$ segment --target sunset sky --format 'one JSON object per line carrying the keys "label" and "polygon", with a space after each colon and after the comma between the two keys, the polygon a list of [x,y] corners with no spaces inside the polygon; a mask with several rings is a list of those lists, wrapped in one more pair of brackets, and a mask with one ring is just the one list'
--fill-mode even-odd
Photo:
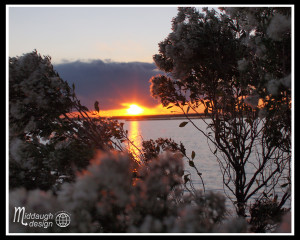
{"label": "sunset sky", "polygon": [[[158,43],[166,38],[171,31],[171,21],[177,14],[177,5],[171,5],[121,5],[117,6],[109,5],[24,5],[7,5],[8,38],[7,55],[11,57],[18,56],[36,50],[42,55],[50,55],[55,69],[63,79],[76,86],[76,93],[83,104],[92,109],[95,100],[99,100],[101,112],[110,115],[116,115],[129,114],[127,110],[131,104],[136,104],[145,109],[139,114],[153,114],[170,113],[170,110],[162,109],[158,102],[150,96],[149,87],[149,79],[153,76],[160,73],[153,62],[152,56],[158,52]],[[202,8],[198,4],[196,8]]]}

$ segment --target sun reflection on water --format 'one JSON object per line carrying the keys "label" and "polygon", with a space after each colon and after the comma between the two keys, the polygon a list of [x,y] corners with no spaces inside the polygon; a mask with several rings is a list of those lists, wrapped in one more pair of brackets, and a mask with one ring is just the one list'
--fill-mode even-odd
{"label": "sun reflection on water", "polygon": [[139,159],[140,153],[139,149],[142,149],[142,136],[140,128],[139,123],[138,121],[130,121],[129,127],[128,134],[129,139],[131,140],[134,145],[134,146],[130,144],[129,147],[130,152],[132,153],[134,158],[138,161],[140,161],[140,157]]}

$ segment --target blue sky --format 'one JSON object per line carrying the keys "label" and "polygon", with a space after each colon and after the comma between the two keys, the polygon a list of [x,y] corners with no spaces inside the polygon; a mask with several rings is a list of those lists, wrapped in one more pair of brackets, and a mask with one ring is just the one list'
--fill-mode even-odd
{"label": "blue sky", "polygon": [[46,7],[37,5],[35,6],[25,5],[23,6],[13,6],[8,8],[9,18],[9,56],[13,57],[25,53],[29,52],[35,49],[43,55],[51,55],[53,64],[67,61],[101,59],[108,59],[119,62],[129,62],[133,61],[152,62],[152,56],[158,52],[158,43],[164,39],[171,31],[171,19],[177,15],[177,5],[154,6],[132,5],[115,6],[109,5],[95,5],[91,7],[87,5],[74,6],[62,5],[58,5],[54,7],[50,5]]}
{"label": "blue sky", "polygon": [[[153,55],[158,53],[158,43],[164,40],[172,30],[172,20],[177,14],[178,5],[64,5],[7,5],[8,21],[7,48],[9,57],[18,56],[36,50],[42,55],[49,55],[52,59],[52,63],[62,78],[70,83],[76,83],[77,94],[85,105],[91,108],[95,100],[99,101],[105,109],[120,108],[125,101],[138,101],[146,107],[154,107],[159,103],[150,96],[149,85],[149,79],[159,73],[152,59]],[[203,7],[220,7],[216,5],[183,5],[196,7],[199,11]]]}
{"label": "blue sky", "polygon": [[158,53],[158,43],[164,40],[172,30],[172,20],[177,14],[177,5],[121,5],[117,6],[109,5],[47,5],[8,5],[8,53],[9,57],[21,56],[36,49],[42,55],[49,55],[55,69],[63,79],[76,86],[76,93],[82,104],[92,109],[94,101],[98,100],[102,109],[108,110],[124,108],[124,103],[138,103],[145,107],[152,108],[158,106],[159,102],[150,96],[150,86],[149,79],[153,76],[164,73],[158,71],[152,59],[153,55]]}

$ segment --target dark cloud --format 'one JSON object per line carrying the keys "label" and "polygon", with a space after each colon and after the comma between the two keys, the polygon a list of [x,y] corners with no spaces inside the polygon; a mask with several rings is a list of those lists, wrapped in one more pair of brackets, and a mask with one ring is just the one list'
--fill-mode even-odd
{"label": "dark cloud", "polygon": [[94,101],[98,100],[102,110],[123,108],[122,103],[136,102],[144,106],[149,107],[156,105],[158,102],[151,97],[149,89],[150,85],[149,80],[154,75],[161,73],[157,71],[154,63],[134,62],[124,63],[126,62],[117,62],[97,60],[94,60],[89,62],[75,61],[77,62],[67,62],[54,65],[55,70],[58,72],[61,78],[69,82],[70,86],[73,82],[75,85],[75,91],[82,104],[86,106],[90,109],[93,109]]}

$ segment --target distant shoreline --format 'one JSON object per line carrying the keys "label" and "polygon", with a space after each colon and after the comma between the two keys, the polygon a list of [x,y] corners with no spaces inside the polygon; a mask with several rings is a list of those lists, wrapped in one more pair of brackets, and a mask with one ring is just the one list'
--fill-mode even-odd
{"label": "distant shoreline", "polygon": [[[149,115],[131,116],[118,116],[108,117],[111,119],[121,120],[130,121],[137,121],[156,120],[178,120],[187,119],[185,115],[183,114],[166,114],[162,115]],[[209,115],[199,114],[189,114],[188,117],[192,119],[198,119],[205,118],[209,118]]]}

